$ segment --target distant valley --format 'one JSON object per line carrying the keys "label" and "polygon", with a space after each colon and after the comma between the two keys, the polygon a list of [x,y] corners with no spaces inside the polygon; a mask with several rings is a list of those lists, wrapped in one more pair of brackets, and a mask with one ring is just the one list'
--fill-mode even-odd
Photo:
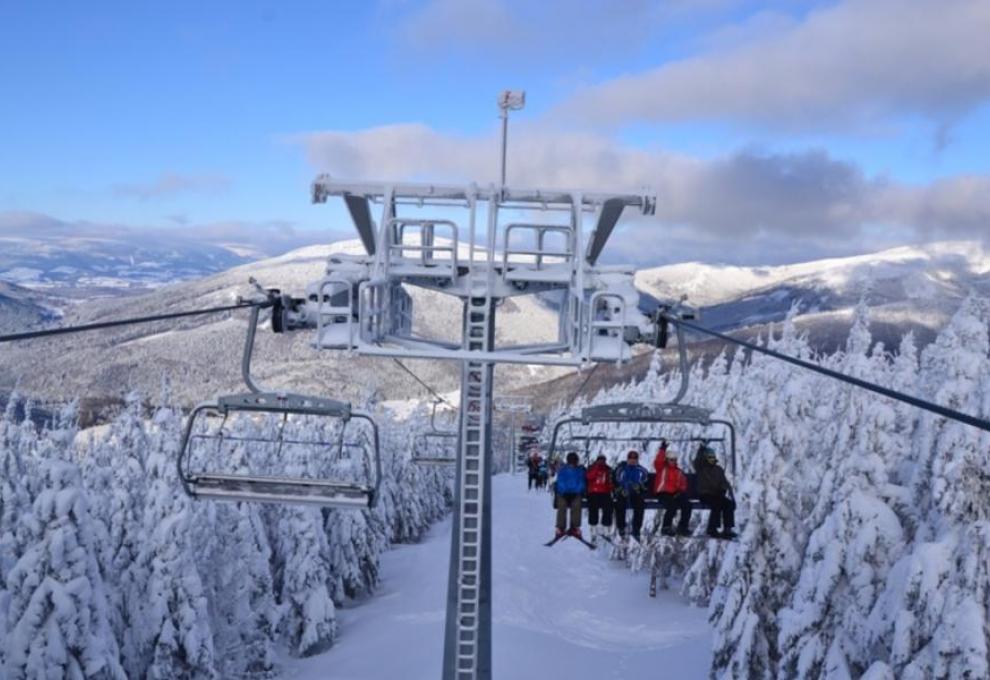
{"label": "distant valley", "polygon": [[[889,347],[910,329],[921,343],[928,342],[969,292],[990,296],[990,254],[977,243],[959,242],[900,248],[873,254],[777,267],[736,267],[691,263],[641,270],[635,278],[645,307],[682,296],[701,310],[702,324],[755,337],[796,309],[799,327],[808,333],[814,346],[827,353],[843,342],[853,306],[863,299],[870,307],[876,337]],[[361,246],[355,240],[311,247],[255,262],[223,248],[196,256],[178,251],[156,254],[161,266],[142,269],[123,260],[115,245],[102,255],[88,242],[85,253],[71,260],[80,272],[104,267],[129,295],[107,296],[108,287],[88,287],[90,273],[58,282],[56,269],[68,266],[71,248],[17,258],[5,251],[5,271],[34,269],[48,273],[14,283],[0,283],[0,326],[8,331],[57,322],[76,323],[225,304],[250,291],[247,281],[252,275],[264,285],[298,293],[322,275],[326,257],[330,252],[356,252]],[[246,315],[241,313],[0,346],[0,394],[14,387],[52,402],[72,395],[94,401],[117,398],[134,388],[155,402],[167,376],[172,397],[185,406],[218,393],[240,390],[239,365]],[[359,400],[376,393],[389,399],[429,398],[423,388],[390,361],[312,350],[309,332],[278,336],[263,331],[258,337],[257,373],[262,381],[280,389],[295,389]],[[532,394],[542,408],[571,395],[583,378],[558,368],[503,366],[497,370],[498,390]],[[499,310],[499,337],[522,341],[539,340],[555,323],[554,310],[533,295],[509,300]],[[443,296],[416,289],[414,295],[425,334],[448,336],[457,332],[460,322],[456,302]],[[458,363],[410,361],[410,366],[436,389],[449,392],[458,388]],[[585,388],[588,392],[615,382],[639,379],[650,362],[648,351],[623,368],[603,366]],[[710,355],[722,345],[693,337],[692,352]],[[58,298],[68,287],[76,298]]]}

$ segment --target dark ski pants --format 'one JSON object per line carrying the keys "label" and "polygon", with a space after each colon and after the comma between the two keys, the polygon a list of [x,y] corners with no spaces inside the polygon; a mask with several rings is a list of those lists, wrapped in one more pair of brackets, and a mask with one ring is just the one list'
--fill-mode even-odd
{"label": "dark ski pants", "polygon": [[610,493],[595,493],[593,494],[588,494],[588,522],[590,526],[597,526],[599,523],[599,514],[601,514],[601,524],[606,527],[610,527],[612,523],[613,507],[612,497]]}
{"label": "dark ski pants", "polygon": [[557,495],[555,500],[556,514],[556,528],[564,531],[567,527],[566,522],[569,513],[570,524],[569,528],[574,529],[579,529],[581,525],[581,515],[582,511],[581,498],[580,494],[565,494],[561,495]]}
{"label": "dark ski pants", "polygon": [[538,479],[537,474],[533,472],[529,472],[528,477],[528,489],[532,491],[534,484],[538,484]]}
{"label": "dark ski pants", "polygon": [[678,524],[678,531],[687,532],[692,510],[691,506],[685,494],[681,494],[659,493],[658,498],[660,503],[664,509],[662,523],[662,527],[666,529],[672,526],[674,516],[679,510],[680,516]]}
{"label": "dark ski pants", "polygon": [[734,513],[736,505],[734,500],[725,496],[707,494],[699,496],[700,500],[711,508],[708,521],[707,528],[708,533],[712,533],[718,530],[720,524],[725,531],[734,527]]}
{"label": "dark ski pants", "polygon": [[621,494],[616,497],[614,505],[615,515],[615,522],[621,536],[626,535],[626,512],[627,508],[632,508],[633,512],[632,525],[632,535],[639,539],[645,511],[645,505],[643,496],[639,494],[632,494],[627,497]]}

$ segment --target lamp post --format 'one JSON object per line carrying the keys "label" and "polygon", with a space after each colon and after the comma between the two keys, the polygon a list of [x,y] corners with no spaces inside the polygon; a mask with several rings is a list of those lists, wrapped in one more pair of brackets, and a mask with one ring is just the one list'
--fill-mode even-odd
{"label": "lamp post", "polygon": [[511,110],[521,110],[525,104],[525,91],[504,90],[499,96],[498,101],[502,123],[501,138],[500,171],[500,189],[504,191],[506,180],[507,139],[508,121],[508,112]]}

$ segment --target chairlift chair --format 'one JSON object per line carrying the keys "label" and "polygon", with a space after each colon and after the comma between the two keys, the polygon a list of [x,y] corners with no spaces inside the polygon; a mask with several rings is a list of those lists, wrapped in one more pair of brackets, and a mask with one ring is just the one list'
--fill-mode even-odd
{"label": "chairlift chair", "polygon": [[[260,308],[253,307],[251,313],[242,361],[242,374],[250,392],[223,396],[195,407],[186,422],[177,463],[178,476],[186,493],[193,498],[233,501],[251,501],[345,508],[373,508],[377,502],[382,475],[378,427],[370,415],[352,409],[349,403],[323,398],[264,390],[251,378],[250,367]],[[237,447],[244,447],[244,461],[250,460],[251,453],[267,447],[271,462],[278,464],[292,451],[300,449],[309,453],[323,474],[330,469],[335,477],[342,467],[351,466],[343,478],[324,478],[278,474],[255,475],[223,467],[237,451]],[[366,422],[371,434],[361,443],[345,440],[347,425],[356,419]],[[272,424],[268,416],[274,416],[279,420],[272,433],[263,427]],[[273,325],[280,311],[276,303],[273,307]],[[315,439],[304,436],[307,432],[319,435]],[[333,430],[334,436],[325,436],[325,430]],[[353,456],[355,448],[363,453]]]}
{"label": "chairlift chair", "polygon": [[[723,428],[728,437],[730,470],[734,476],[736,469],[736,432],[733,423],[727,420],[711,417],[711,410],[677,403],[652,403],[620,402],[589,407],[582,410],[580,416],[561,419],[555,424],[551,440],[549,454],[551,458],[562,450],[558,442],[565,442],[560,436],[562,428],[577,424],[586,427],[598,424],[634,424],[661,427],[667,429],[680,425],[705,428],[716,426]],[[701,443],[725,441],[726,437],[699,436],[683,438]],[[630,439],[637,442],[656,441],[666,438],[659,434],[651,437],[638,436]],[[646,509],[659,509],[659,501],[654,497],[646,497]],[[693,498],[692,505],[698,509],[709,509],[706,505]],[[573,434],[569,441],[575,441]],[[667,440],[674,441],[675,437]],[[620,440],[625,438],[615,437]]]}
{"label": "chairlift chair", "polygon": [[[456,463],[456,448],[459,434],[455,431],[439,429],[436,424],[437,407],[442,402],[434,401],[432,407],[429,431],[416,435],[413,439],[413,448],[411,458],[412,462],[422,465],[452,465]],[[445,454],[440,456],[436,452],[437,448]]]}

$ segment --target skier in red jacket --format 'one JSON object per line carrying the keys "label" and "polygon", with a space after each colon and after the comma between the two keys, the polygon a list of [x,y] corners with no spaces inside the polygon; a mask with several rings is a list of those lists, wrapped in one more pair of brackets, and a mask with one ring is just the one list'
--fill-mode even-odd
{"label": "skier in red jacket", "polygon": [[606,457],[600,454],[596,460],[588,469],[586,473],[587,485],[588,513],[588,522],[593,543],[598,534],[599,512],[601,516],[602,534],[607,533],[612,523],[613,506],[612,499],[612,492],[614,488],[612,469],[608,466]]}
{"label": "skier in red jacket", "polygon": [[680,517],[676,531],[677,535],[686,536],[690,535],[689,524],[692,509],[688,499],[688,479],[678,466],[677,453],[666,451],[662,465],[659,462],[660,454],[658,453],[656,464],[656,475],[654,481],[654,491],[665,511],[663,516],[661,533],[670,536],[675,534],[672,524],[674,516],[679,509]]}
{"label": "skier in red jacket", "polygon": [[667,452],[669,445],[667,440],[661,440],[661,442],[654,459],[653,466],[655,472],[658,476],[665,464]]}

